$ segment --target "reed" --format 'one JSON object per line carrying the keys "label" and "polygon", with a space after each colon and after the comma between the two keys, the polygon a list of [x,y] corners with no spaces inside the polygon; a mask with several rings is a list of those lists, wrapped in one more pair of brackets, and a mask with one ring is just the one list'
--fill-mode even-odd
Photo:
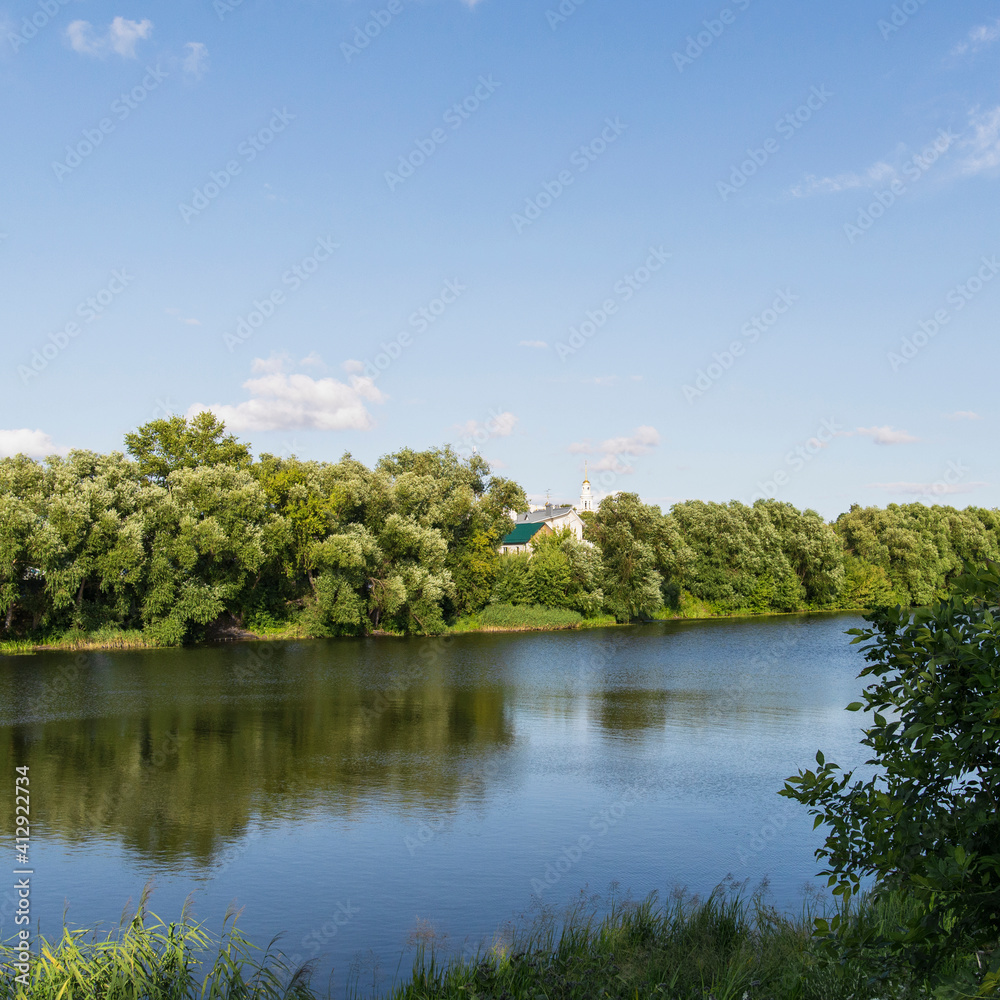
{"label": "reed", "polygon": [[[615,903],[603,918],[578,908],[558,928],[550,915],[527,929],[502,936],[484,953],[443,964],[435,954],[419,953],[410,981],[395,986],[391,1000],[517,1000],[537,997],[549,1000],[856,1000],[904,1000],[928,995],[916,981],[886,982],[876,954],[845,964],[822,958],[811,931],[815,907],[805,907],[799,917],[784,915],[765,903],[762,893],[748,898],[719,891],[702,901],[675,895],[662,907],[653,895],[641,903]],[[846,916],[871,926],[896,925],[900,905],[896,900],[881,904],[864,897]]]}
{"label": "reed", "polygon": [[234,914],[228,912],[221,936],[216,937],[190,919],[186,906],[179,922],[168,924],[146,910],[146,892],[135,916],[104,938],[91,931],[64,929],[61,939],[52,943],[43,938],[34,943],[26,975],[15,965],[18,956],[8,944],[0,948],[4,974],[0,982],[1,1000],[233,1000],[312,1000],[315,996],[308,986],[308,969],[291,970],[274,949],[274,940],[262,953],[237,930]]}
{"label": "reed", "polygon": [[[547,910],[527,926],[510,928],[473,956],[444,959],[432,949],[419,949],[409,978],[390,987],[389,1000],[779,1000],[910,1000],[976,995],[975,956],[956,957],[942,973],[953,981],[964,979],[968,989],[928,991],[920,981],[886,979],[877,952],[843,963],[825,958],[811,930],[819,905],[806,905],[798,916],[784,915],[765,903],[762,891],[748,897],[719,890],[703,900],[675,893],[661,906],[654,895],[640,903],[614,901],[600,914],[591,903],[580,904],[558,920]],[[309,982],[309,968],[290,969],[273,941],[260,951],[237,930],[234,914],[228,913],[219,937],[191,920],[186,906],[179,922],[168,924],[146,910],[146,892],[135,916],[106,937],[82,930],[65,930],[59,942],[35,942],[25,985],[13,980],[14,949],[0,946],[0,1000],[319,1000]],[[841,914],[872,932],[900,927],[909,906],[897,897],[877,902],[863,896]],[[375,995],[356,979],[346,985],[349,998]]]}

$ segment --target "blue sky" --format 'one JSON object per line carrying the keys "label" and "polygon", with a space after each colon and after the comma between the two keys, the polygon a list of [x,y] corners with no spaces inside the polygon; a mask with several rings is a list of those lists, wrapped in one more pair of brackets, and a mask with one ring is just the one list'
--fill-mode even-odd
{"label": "blue sky", "polygon": [[402,446],[476,448],[536,497],[575,498],[586,461],[598,495],[626,489],[664,507],[684,498],[746,501],[765,494],[833,516],[851,505],[912,501],[1000,506],[996,396],[1000,291],[1000,12],[992,0],[777,5],[751,0],[651,4],[624,0],[377,0],[358,2],[10,0],[0,6],[0,271],[3,275],[0,454],[120,449],[126,431],[158,416],[210,407],[256,450],[334,461],[347,450],[367,463]]}

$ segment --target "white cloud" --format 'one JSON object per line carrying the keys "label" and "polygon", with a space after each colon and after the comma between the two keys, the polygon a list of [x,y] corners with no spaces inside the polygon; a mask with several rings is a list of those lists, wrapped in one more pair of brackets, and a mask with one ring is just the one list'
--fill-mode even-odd
{"label": "white cloud", "polygon": [[548,346],[547,342],[540,340],[520,340],[519,346],[538,349],[547,349]]}
{"label": "white cloud", "polygon": [[952,51],[952,55],[963,55],[970,52],[974,53],[990,45],[1000,38],[1000,18],[992,24],[982,25],[977,26],[971,30],[964,41],[955,46]]}
{"label": "white cloud", "polygon": [[271,374],[285,372],[291,361],[291,356],[285,353],[271,355],[269,358],[254,358],[251,363],[251,371],[255,373]]}
{"label": "white cloud", "polygon": [[182,61],[183,72],[188,76],[194,79],[201,79],[208,67],[208,53],[207,46],[200,42],[189,42],[185,44],[186,54]]}
{"label": "white cloud", "polygon": [[26,428],[20,429],[0,430],[0,457],[11,457],[22,453],[33,458],[43,458],[55,454],[63,456],[68,454],[69,448],[55,445],[50,435],[39,429],[33,430]]}
{"label": "white cloud", "polygon": [[611,438],[596,444],[588,440],[570,444],[568,449],[571,454],[579,454],[598,457],[588,466],[595,471],[609,470],[619,473],[632,472],[631,464],[624,457],[646,455],[662,441],[659,433],[653,426],[640,426],[630,435]]}
{"label": "white cloud", "polygon": [[474,420],[469,420],[463,425],[456,425],[455,429],[464,437],[481,443],[492,438],[507,437],[512,434],[519,419],[509,410],[493,414],[484,424]]}
{"label": "white cloud", "polygon": [[387,397],[369,379],[351,375],[349,384],[330,378],[315,379],[303,374],[288,374],[281,370],[283,358],[254,359],[254,371],[264,373],[261,377],[248,380],[242,386],[249,391],[250,399],[237,404],[194,405],[188,409],[188,417],[209,409],[233,431],[265,431],[304,428],[322,430],[368,430],[374,425],[365,403],[383,403]]}
{"label": "white cloud", "polygon": [[892,445],[916,442],[919,439],[902,430],[896,430],[887,425],[887,426],[866,428],[858,427],[856,433],[860,435],[871,437],[876,445]]}
{"label": "white cloud", "polygon": [[832,176],[820,177],[808,174],[804,181],[790,189],[793,197],[806,197],[817,194],[835,193],[860,188],[870,188],[889,183],[898,176],[898,170],[886,161],[877,161],[861,173],[849,172]]}
{"label": "white cloud", "polygon": [[933,483],[898,482],[890,483],[874,483],[868,484],[868,488],[877,488],[893,494],[898,494],[924,496],[938,496],[970,493],[979,488],[988,484],[984,482],[977,482],[953,484],[941,481]]}
{"label": "white cloud", "polygon": [[342,368],[345,372],[352,373],[361,373],[364,369],[364,365],[361,361],[353,359],[348,359],[342,363]]}
{"label": "white cloud", "polygon": [[983,419],[980,415],[972,411],[958,411],[946,415],[946,419],[953,420],[979,420]]}
{"label": "white cloud", "polygon": [[179,322],[189,325],[201,326],[201,321],[195,318],[187,318],[182,316],[179,308],[169,307],[165,309],[166,314],[177,318]]}
{"label": "white cloud", "polygon": [[632,455],[641,455],[649,452],[662,441],[659,433],[653,426],[641,426],[636,428],[632,435],[610,438],[596,445],[588,440],[570,445],[569,452],[576,454],[592,454],[600,452],[615,452]]}
{"label": "white cloud", "polygon": [[154,25],[147,18],[136,22],[117,15],[112,21],[104,35],[97,35],[91,23],[84,20],[77,20],[70,23],[66,30],[66,35],[73,50],[86,55],[102,56],[112,51],[126,58],[136,58],[136,46],[139,41],[149,38]]}
{"label": "white cloud", "polygon": [[970,133],[963,138],[962,147],[968,151],[960,164],[961,173],[969,176],[996,169],[1000,164],[1000,105],[982,112],[977,106],[969,112]]}
{"label": "white cloud", "polygon": [[[966,124],[957,134],[949,129],[940,129],[938,138],[917,153],[901,143],[890,161],[879,160],[864,171],[820,177],[811,174],[789,190],[793,197],[801,198],[819,194],[829,194],[856,189],[886,188],[897,180],[908,187],[914,180],[914,169],[920,177],[946,152],[953,148],[960,151],[957,161],[944,178],[952,180],[1000,170],[1000,105],[986,109],[976,106],[966,111]],[[996,30],[996,38],[1000,38],[1000,20],[996,26],[983,30],[983,39]]]}

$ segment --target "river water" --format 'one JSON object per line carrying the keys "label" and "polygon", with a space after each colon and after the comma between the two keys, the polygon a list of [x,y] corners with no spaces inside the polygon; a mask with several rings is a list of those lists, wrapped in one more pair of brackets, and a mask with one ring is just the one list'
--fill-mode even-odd
{"label": "river water", "polygon": [[[58,935],[63,924],[110,927],[152,879],[151,911],[175,919],[189,893],[197,916],[217,931],[229,904],[244,908],[239,926],[260,944],[282,931],[281,947],[292,958],[316,960],[317,984],[341,993],[351,971],[362,986],[387,985],[415,940],[434,938],[445,952],[489,942],[505,922],[564,907],[586,894],[706,893],[727,877],[754,887],[766,878],[771,903],[792,912],[802,905],[806,884],[822,885],[813,851],[823,840],[805,809],[776,795],[786,777],[812,764],[817,748],[846,768],[864,761],[859,716],[843,710],[860,692],[861,655],[844,634],[860,617],[815,615],[746,620],[668,623],[577,632],[461,635],[450,639],[371,639],[222,645],[204,648],[0,657],[0,822],[12,842],[15,765],[30,765],[32,921],[47,936]],[[15,868],[12,848],[0,862],[0,939],[13,934],[6,872]]]}

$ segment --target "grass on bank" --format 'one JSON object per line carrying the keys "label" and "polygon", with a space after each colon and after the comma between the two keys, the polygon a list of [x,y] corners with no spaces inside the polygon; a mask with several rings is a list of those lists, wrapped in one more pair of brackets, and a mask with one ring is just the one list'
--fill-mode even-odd
{"label": "grass on bank", "polygon": [[[525,929],[512,931],[475,956],[444,963],[432,953],[419,950],[410,978],[390,988],[390,1000],[647,1000],[872,1000],[929,997],[915,981],[884,981],[877,957],[844,965],[821,960],[810,933],[811,913],[789,918],[764,903],[760,893],[749,898],[718,892],[701,902],[676,894],[663,906],[653,896],[640,904],[617,902],[603,918],[590,906],[579,906],[558,923],[550,912]],[[242,937],[229,917],[221,938],[214,937],[184,913],[179,923],[167,925],[141,908],[136,917],[104,940],[84,931],[66,931],[58,943],[36,942],[26,988],[14,982],[7,966],[0,984],[1,1000],[262,1000],[318,998],[306,969],[291,970],[273,944],[261,953]],[[870,929],[898,927],[905,907],[894,901],[877,904],[862,898],[849,919]],[[968,959],[967,991],[935,993],[938,998],[975,995],[973,958]],[[369,996],[357,980],[346,983],[346,996]],[[17,961],[10,947],[0,949],[3,963]],[[957,964],[942,972],[955,974]]]}
{"label": "grass on bank", "polygon": [[499,604],[488,605],[476,614],[461,618],[448,631],[455,632],[465,632],[491,630],[550,629],[576,628],[584,621],[583,616],[576,611],[551,608],[539,605],[529,606]]}
{"label": "grass on bank", "polygon": [[[539,606],[499,604],[487,606],[477,613],[461,617],[445,630],[450,634],[489,631],[520,631],[601,628],[620,625],[612,614],[585,618],[576,611]],[[105,627],[89,632],[77,629],[25,639],[0,640],[0,656],[24,655],[47,650],[80,651],[153,649],[164,645],[156,636],[139,629],[126,630],[113,627]],[[792,612],[763,611],[752,609],[722,609],[686,596],[676,608],[663,608],[651,617],[659,621],[775,616],[779,614],[832,609],[802,609]],[[267,616],[248,621],[243,635],[234,637],[270,640],[293,640],[310,638],[305,626],[296,618],[280,621]],[[372,634],[404,634],[378,630]]]}
{"label": "grass on bank", "polygon": [[[442,964],[433,957],[418,956],[411,980],[394,988],[391,1000],[520,1000],[530,998],[557,1000],[809,1000],[912,1000],[932,996],[916,980],[886,980],[877,955],[845,965],[823,958],[812,935],[813,914],[807,907],[797,919],[777,912],[759,893],[747,898],[718,891],[702,902],[675,895],[662,907],[653,895],[640,904],[618,903],[601,919],[581,908],[572,913],[557,935],[553,920],[499,942],[475,959]],[[849,920],[872,931],[899,928],[906,906],[897,900],[877,904],[863,898],[850,914]],[[933,995],[940,1000],[975,994],[974,985],[968,993],[947,990]],[[976,965],[971,955],[966,963],[970,987]],[[957,965],[938,971],[954,977]]]}
{"label": "grass on bank", "polygon": [[0,641],[0,655],[20,655],[48,649],[68,651],[121,650],[157,648],[161,645],[155,638],[140,630],[126,630],[108,627],[91,631],[73,630],[33,640],[12,640]]}

